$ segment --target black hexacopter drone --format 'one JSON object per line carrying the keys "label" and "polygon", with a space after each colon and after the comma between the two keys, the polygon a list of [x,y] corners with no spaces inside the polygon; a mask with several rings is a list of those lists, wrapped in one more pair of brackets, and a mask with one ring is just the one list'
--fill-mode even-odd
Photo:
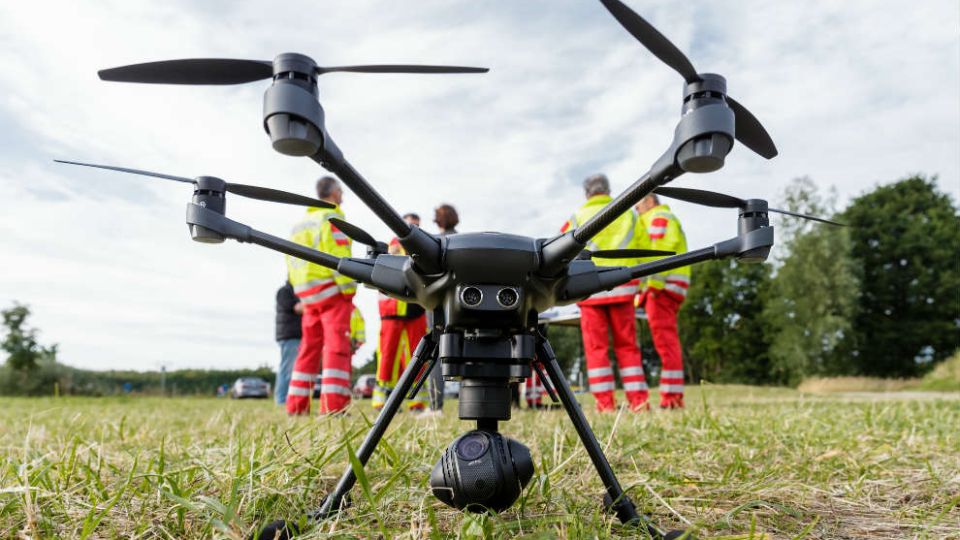
{"label": "black hexacopter drone", "polygon": [[[439,66],[395,65],[320,67],[308,56],[286,52],[269,61],[214,59],[175,60],[125,66],[98,72],[102,80],[146,83],[216,85],[237,84],[273,78],[264,98],[264,126],[276,151],[290,156],[307,156],[339,177],[397,236],[409,256],[390,255],[369,234],[343,221],[337,226],[355,241],[372,246],[366,258],[339,258],[262,232],[225,217],[225,192],[269,201],[321,207],[329,203],[272,189],[228,183],[208,175],[192,179],[124,168],[68,162],[192,183],[196,187],[186,217],[193,240],[216,244],[228,238],[261,246],[335,270],[392,297],[419,304],[434,312],[434,325],[415,349],[412,358],[356,454],[362,466],[367,463],[405,397],[415,395],[433,364],[440,361],[444,378],[461,380],[459,419],[476,420],[476,428],[451,442],[429,477],[434,495],[446,504],[471,511],[501,511],[511,506],[533,475],[533,462],[526,446],[497,432],[497,424],[511,418],[509,383],[539,373],[552,399],[561,401],[605,487],[604,505],[624,523],[640,527],[653,538],[678,538],[683,531],[664,532],[639,513],[619,483],[560,368],[550,344],[537,328],[538,314],[554,306],[573,303],[638,278],[703,261],[731,257],[746,261],[765,261],[775,238],[767,212],[786,212],[770,208],[763,199],[744,200],[708,191],[661,187],[686,172],[705,173],[721,169],[735,139],[768,160],[778,153],[771,139],[754,115],[726,94],[726,81],[721,75],[697,72],[684,54],[650,24],[618,0],[600,0],[616,19],[654,55],[685,77],[682,111],[671,145],[643,176],[580,227],[552,238],[532,238],[496,232],[466,233],[439,238],[407,223],[347,161],[325,127],[316,78],[330,72],[399,73],[483,73],[487,69]],[[711,206],[739,208],[738,236],[705,248],[630,267],[597,266],[589,259],[671,255],[647,250],[586,251],[587,242],[647,194],[653,193]],[[348,465],[334,490],[309,517],[320,520],[334,515],[348,504],[347,494],[358,478]],[[288,537],[297,527],[279,520],[261,529],[260,538]]]}

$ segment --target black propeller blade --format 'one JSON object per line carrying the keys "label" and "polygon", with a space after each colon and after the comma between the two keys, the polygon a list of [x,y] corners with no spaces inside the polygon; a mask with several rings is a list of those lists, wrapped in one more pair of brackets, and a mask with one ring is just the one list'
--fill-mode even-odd
{"label": "black propeller blade", "polygon": [[[654,189],[654,193],[679,200],[707,206],[725,208],[738,208],[742,209],[747,207],[748,201],[733,196],[715,192],[689,188],[662,187]],[[837,226],[845,226],[844,224],[817,217],[774,208],[767,207],[767,211],[820,222]]]}
{"label": "black propeller blade", "polygon": [[[235,59],[180,59],[136,64],[100,70],[98,74],[101,79],[107,81],[161,84],[212,85],[224,85],[241,84],[271,78],[273,74],[273,61]],[[359,65],[354,66],[316,67],[316,73],[320,75],[332,72],[441,74],[452,73],[487,73],[487,68],[452,66],[414,65]]]}
{"label": "black propeller blade", "polygon": [[97,71],[100,79],[106,81],[166,84],[225,85],[240,84],[270,78],[273,74],[273,62],[237,59],[183,59],[135,64]]}
{"label": "black propeller blade", "polygon": [[659,187],[654,190],[655,194],[662,195],[667,197],[703,205],[708,206],[724,208],[741,208],[746,206],[747,201],[733,196],[710,191],[688,188],[666,187]]}
{"label": "black propeller blade", "polygon": [[337,72],[370,73],[402,73],[425,74],[445,74],[468,73],[485,73],[490,70],[486,68],[451,66],[415,65],[357,65],[355,66],[319,67],[315,68],[318,74]]}
{"label": "black propeller blade", "polygon": [[637,258],[674,255],[676,252],[670,251],[647,249],[611,249],[609,250],[599,250],[593,251],[585,250],[587,258],[608,258],[612,259],[633,258]]}
{"label": "black propeller blade", "polygon": [[758,154],[767,159],[771,159],[777,155],[778,151],[770,136],[756,117],[745,107],[730,96],[725,96],[726,102],[735,113],[735,135],[737,140]]}
{"label": "black propeller blade", "polygon": [[[311,207],[334,208],[333,204],[321,200],[270,188],[225,182],[225,191],[238,195],[254,199],[273,202]],[[55,162],[88,167],[104,169],[127,173],[161,178],[185,183],[196,184],[196,180],[189,178],[136,169],[78,162],[63,160],[54,160]]]}
{"label": "black propeller blade", "polygon": [[599,0],[622,26],[652,53],[663,62],[678,72],[688,83],[700,80],[695,68],[687,57],[670,41],[652,25],[627,6],[618,0]]}
{"label": "black propeller blade", "polygon": [[387,253],[389,247],[383,242],[378,242],[368,233],[359,227],[341,219],[332,216],[329,220],[333,225],[353,241],[371,247],[373,252],[378,253]]}
{"label": "black propeller blade", "polygon": [[[702,79],[688,58],[671,42],[652,25],[619,0],[599,0],[621,25],[654,55],[681,75],[689,85]],[[737,101],[727,95],[726,100],[735,115],[735,136],[737,140],[764,158],[770,159],[778,154],[777,150],[770,136],[753,114]]]}

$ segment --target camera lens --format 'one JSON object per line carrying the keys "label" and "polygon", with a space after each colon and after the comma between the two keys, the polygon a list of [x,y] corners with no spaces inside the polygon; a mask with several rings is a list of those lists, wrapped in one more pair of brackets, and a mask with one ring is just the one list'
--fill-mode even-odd
{"label": "camera lens", "polygon": [[497,298],[500,305],[506,308],[512,307],[517,303],[518,299],[518,294],[516,290],[510,287],[501,289],[498,293]]}
{"label": "camera lens", "polygon": [[464,288],[461,292],[461,299],[465,305],[473,307],[480,304],[483,296],[481,291],[477,288],[472,286]]}
{"label": "camera lens", "polygon": [[466,461],[473,461],[483,456],[489,446],[489,441],[486,435],[474,432],[465,436],[457,443],[456,451],[459,457]]}

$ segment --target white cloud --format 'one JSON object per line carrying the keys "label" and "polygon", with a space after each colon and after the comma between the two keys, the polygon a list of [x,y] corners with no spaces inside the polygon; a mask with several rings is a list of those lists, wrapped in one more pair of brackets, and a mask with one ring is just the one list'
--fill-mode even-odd
{"label": "white cloud", "polygon": [[[208,88],[110,84],[97,80],[96,69],[140,61],[197,56],[269,58],[279,52],[300,50],[324,64],[418,62],[490,66],[485,76],[420,76],[329,75],[320,84],[330,129],[351,160],[400,211],[416,211],[427,217],[441,200],[458,205],[465,230],[504,230],[537,236],[550,235],[580,202],[578,183],[585,174],[604,169],[620,188],[632,182],[665,149],[678,116],[681,79],[635,43],[596,2],[581,0],[419,2],[398,10],[389,1],[335,1],[320,2],[83,2],[7,3],[0,7],[0,223],[0,306],[17,299],[32,304],[45,340],[61,342],[64,361],[88,367],[251,366],[274,362],[277,350],[272,341],[273,294],[283,275],[282,257],[252,246],[192,244],[182,221],[189,188],[171,183],[51,164],[53,157],[94,161],[192,176],[204,174],[307,193],[320,171],[312,162],[274,154],[261,127],[260,102],[265,84]],[[879,183],[914,172],[939,173],[944,190],[960,192],[960,9],[956,2],[754,2],[729,4],[629,2],[686,51],[699,69],[726,74],[731,93],[765,122],[782,154],[769,163],[738,146],[720,173],[680,179],[677,183],[775,200],[789,178],[809,174],[822,185],[835,184],[843,202]],[[732,214],[677,204],[692,247],[724,238],[735,232]],[[282,237],[300,211],[234,198],[228,202],[230,216]],[[345,206],[350,220],[384,238],[388,230],[352,197]],[[365,289],[357,298],[375,336],[376,295]]]}

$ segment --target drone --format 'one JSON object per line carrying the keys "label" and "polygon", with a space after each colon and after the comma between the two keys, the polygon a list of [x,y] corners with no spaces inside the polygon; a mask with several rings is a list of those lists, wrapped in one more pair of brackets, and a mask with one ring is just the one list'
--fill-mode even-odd
{"label": "drone", "polygon": [[[604,486],[603,505],[622,522],[656,539],[688,538],[686,531],[665,531],[639,512],[619,482],[563,374],[552,347],[538,327],[538,314],[555,306],[570,304],[638,278],[705,261],[732,257],[745,262],[765,261],[775,240],[770,211],[835,224],[828,220],[771,208],[764,199],[742,199],[716,192],[664,186],[686,173],[710,173],[722,168],[736,141],[768,160],[778,155],[773,140],[751,112],[727,94],[726,79],[718,74],[697,72],[687,57],[651,24],[618,0],[599,1],[636,40],[684,78],[681,115],[668,148],[641,177],[580,227],[546,239],[496,232],[464,233],[439,238],[407,222],[347,160],[327,129],[317,82],[318,76],[334,72],[447,74],[487,72],[486,68],[418,65],[373,65],[321,67],[310,57],[295,53],[280,54],[272,61],[228,59],[187,59],[144,63],[102,70],[98,74],[105,81],[166,84],[229,85],[272,79],[263,100],[263,125],[277,153],[308,157],[338,177],[397,237],[408,255],[389,254],[383,244],[358,227],[341,220],[335,224],[348,237],[369,247],[366,258],[338,257],[276,237],[225,217],[225,193],[262,200],[311,207],[332,207],[324,201],[268,188],[230,183],[212,176],[189,178],[127,168],[57,160],[63,163],[107,169],[193,184],[193,196],[185,215],[192,240],[219,244],[227,239],[254,244],[335,270],[392,297],[423,306],[434,313],[434,324],[416,347],[407,366],[355,455],[365,467],[405,398],[417,393],[432,368],[439,362],[444,378],[461,380],[458,418],[476,422],[476,427],[456,439],[444,450],[429,479],[433,494],[445,504],[468,512],[503,511],[515,502],[534,474],[533,460],[527,446],[498,432],[498,424],[511,418],[510,384],[539,374],[552,401],[562,403]],[[588,241],[651,192],[706,206],[738,208],[737,236],[684,254],[647,250],[587,251]],[[352,466],[346,468],[334,489],[308,517],[316,521],[331,518],[350,506],[349,492],[358,479]],[[299,532],[295,524],[279,520],[261,527],[259,538],[287,538]],[[633,266],[597,266],[594,257],[615,258],[657,257]]]}

